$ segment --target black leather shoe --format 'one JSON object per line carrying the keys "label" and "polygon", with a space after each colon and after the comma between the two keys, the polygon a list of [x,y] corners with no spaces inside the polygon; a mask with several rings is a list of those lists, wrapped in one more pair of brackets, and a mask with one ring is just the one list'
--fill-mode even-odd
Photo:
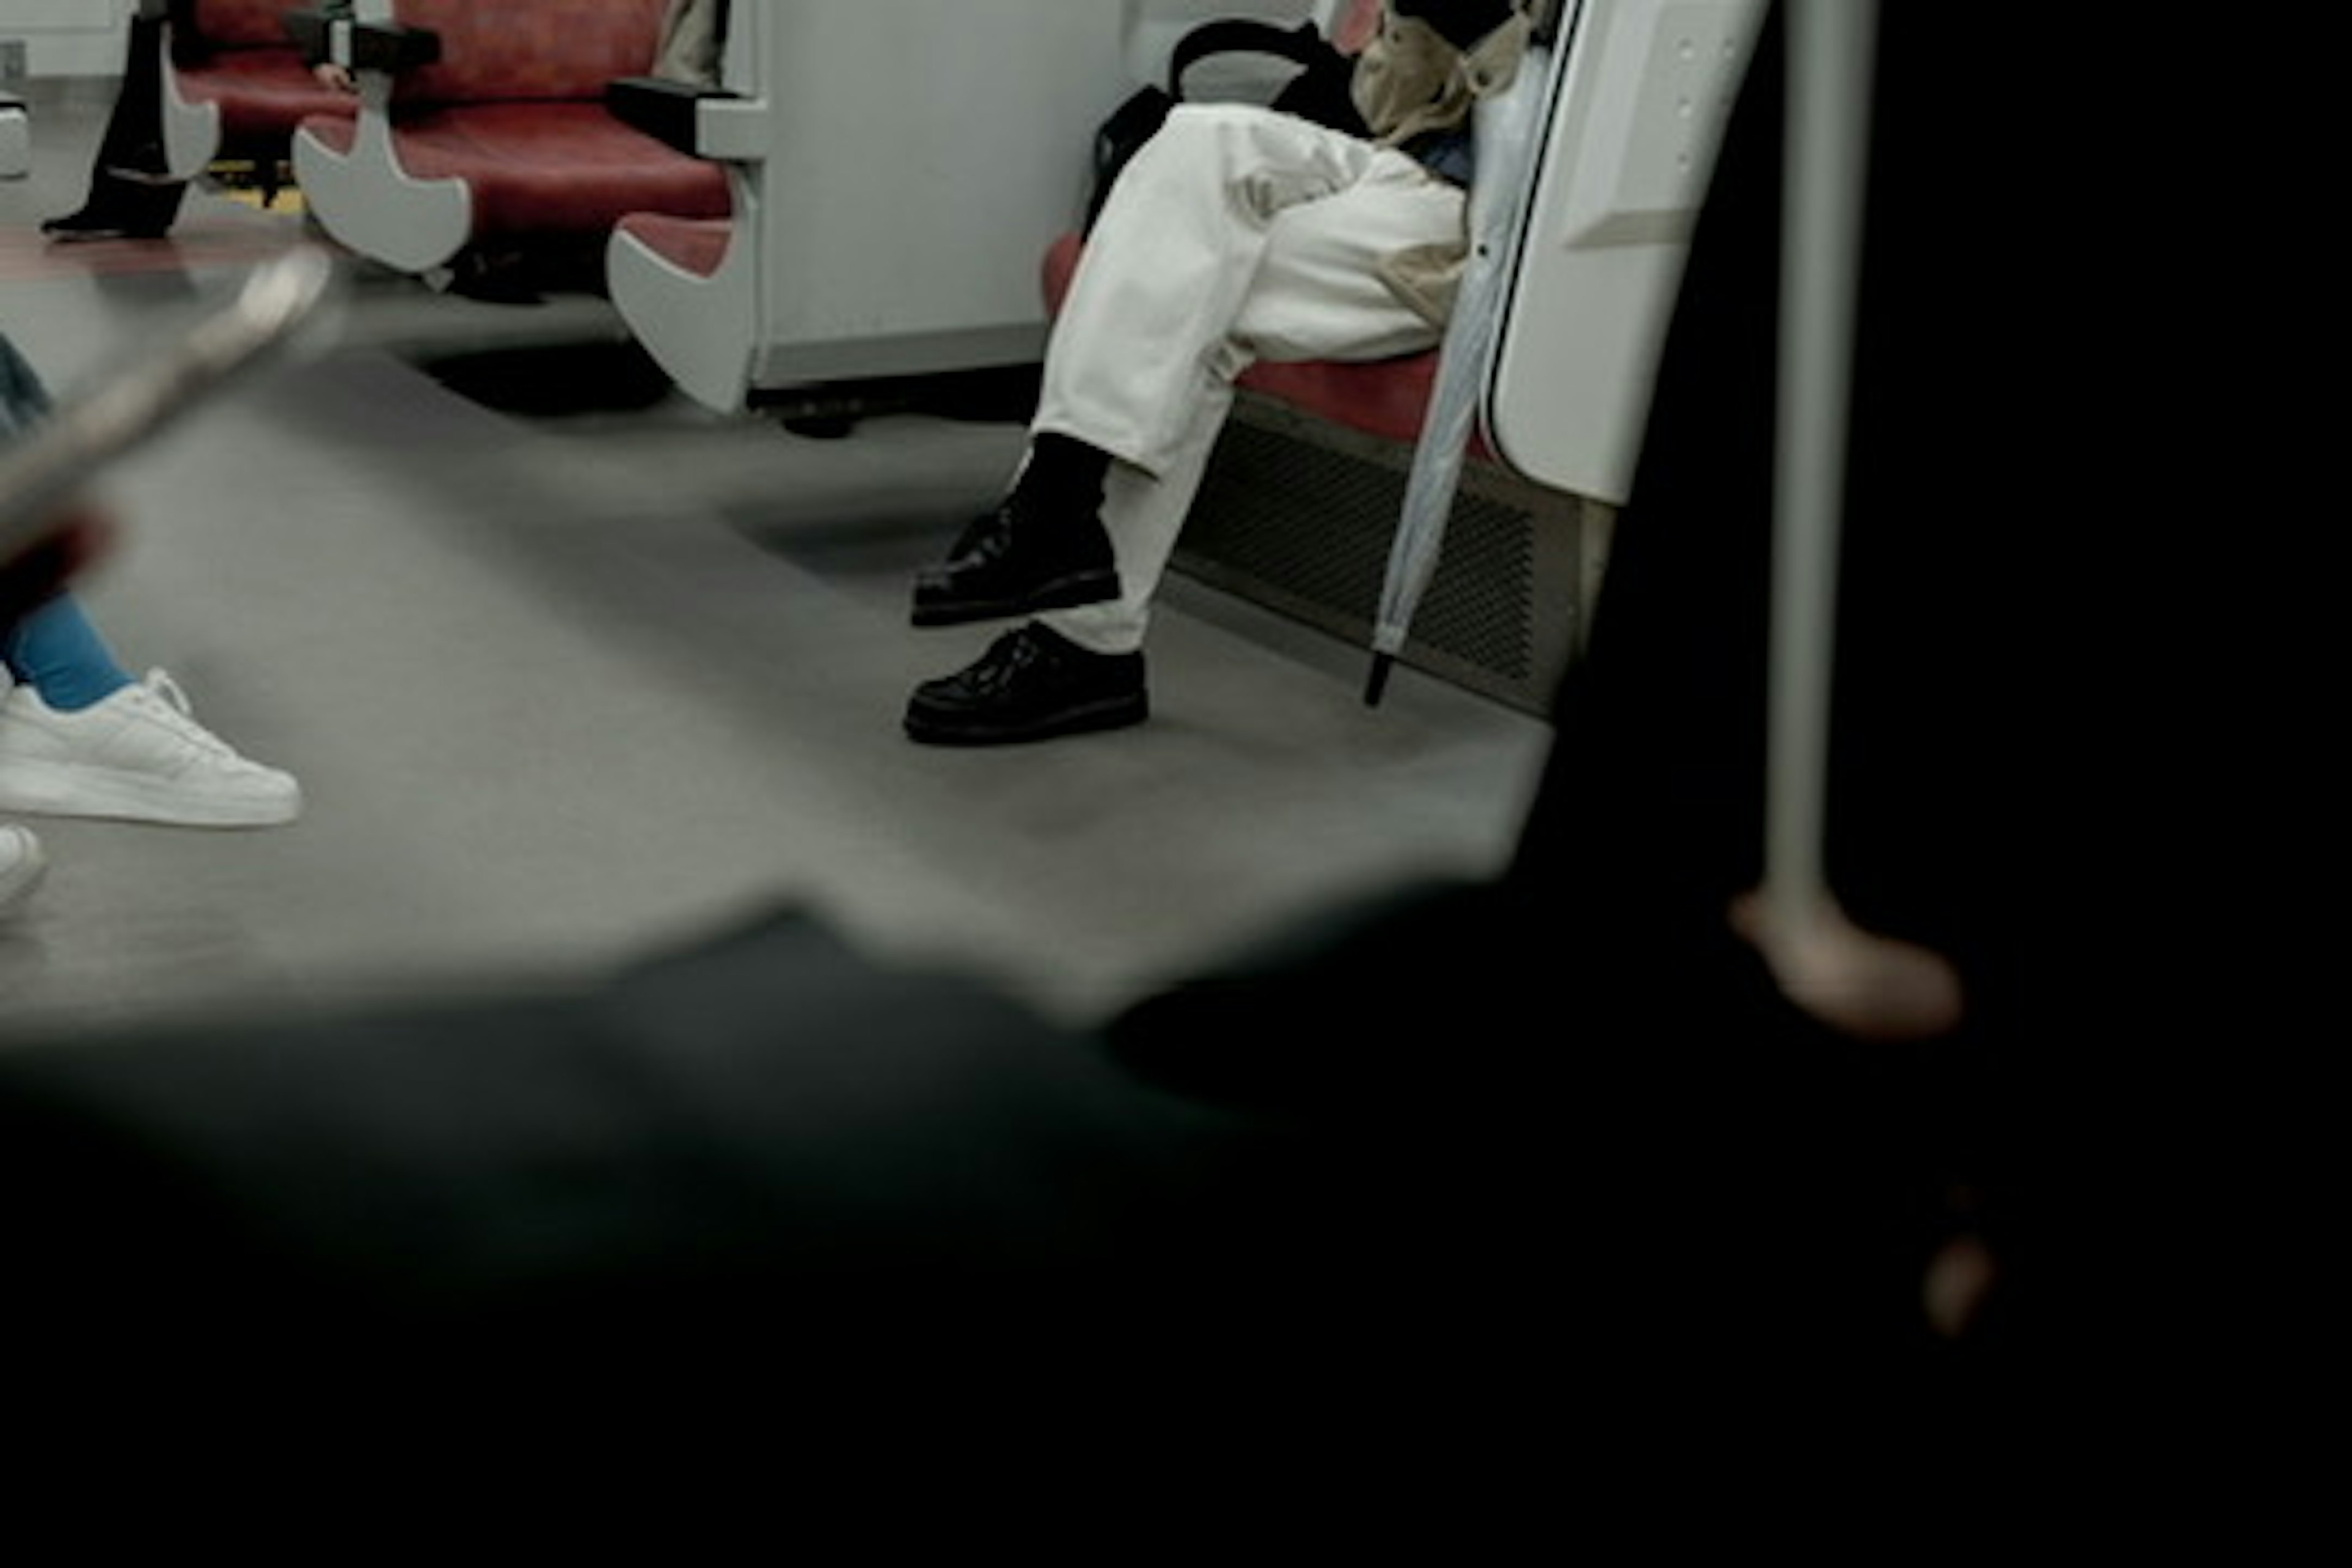
{"label": "black leather shoe", "polygon": [[980,620],[1003,618],[1117,599],[1120,590],[1109,541],[1096,515],[1054,516],[1030,510],[1016,496],[968,524],[942,563],[919,572],[913,589],[912,624],[919,627],[951,626]]}
{"label": "black leather shoe", "polygon": [[1060,735],[1117,728],[1141,722],[1149,714],[1143,654],[1103,655],[1085,650],[1048,628],[1033,623],[1000,637],[979,660],[957,673],[921,684],[912,694],[904,721],[908,734],[920,742],[947,745],[987,745],[1047,739]]}
{"label": "black leather shoe", "polygon": [[75,213],[42,221],[40,231],[51,239],[64,242],[161,238],[166,231],[169,224],[158,224],[152,218],[132,219],[87,208]]}

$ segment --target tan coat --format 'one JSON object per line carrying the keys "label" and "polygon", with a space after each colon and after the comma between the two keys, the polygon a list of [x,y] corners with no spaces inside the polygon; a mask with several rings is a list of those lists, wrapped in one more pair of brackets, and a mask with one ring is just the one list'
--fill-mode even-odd
{"label": "tan coat", "polygon": [[[1355,106],[1381,142],[1394,146],[1428,132],[1456,129],[1469,117],[1476,100],[1509,87],[1528,49],[1532,25],[1523,4],[1519,14],[1466,51],[1459,50],[1420,18],[1398,16],[1383,9],[1380,26],[1359,58],[1351,87]],[[1386,258],[1380,269],[1381,280],[1404,304],[1436,326],[1446,324],[1470,255],[1466,225],[1459,241],[1444,246],[1423,247]]]}
{"label": "tan coat", "polygon": [[1359,56],[1351,88],[1356,107],[1378,139],[1393,146],[1426,132],[1457,128],[1469,115],[1475,100],[1503,89],[1512,82],[1528,45],[1532,24],[1523,4],[1518,15],[1466,51],[1459,50],[1421,18],[1398,16],[1383,9],[1380,26]]}
{"label": "tan coat", "polygon": [[664,19],[658,53],[653,75],[698,87],[714,88],[719,85],[720,63],[728,0],[669,0]]}

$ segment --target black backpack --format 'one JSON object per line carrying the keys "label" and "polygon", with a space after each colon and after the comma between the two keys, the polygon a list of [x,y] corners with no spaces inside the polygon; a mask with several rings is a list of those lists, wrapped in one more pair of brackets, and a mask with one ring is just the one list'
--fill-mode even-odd
{"label": "black backpack", "polygon": [[1355,61],[1323,37],[1311,21],[1288,29],[1258,20],[1229,19],[1207,22],[1185,34],[1171,55],[1167,85],[1141,88],[1100,124],[1095,134],[1092,184],[1085,224],[1090,231],[1120,171],[1183,99],[1183,79],[1192,66],[1212,56],[1232,53],[1256,53],[1288,60],[1301,68],[1270,102],[1270,107],[1353,135],[1370,136],[1370,131],[1355,109],[1351,90]]}

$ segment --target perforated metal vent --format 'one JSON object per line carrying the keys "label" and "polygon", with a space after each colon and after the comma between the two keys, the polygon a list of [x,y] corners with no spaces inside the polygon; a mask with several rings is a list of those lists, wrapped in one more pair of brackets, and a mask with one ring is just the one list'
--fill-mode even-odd
{"label": "perforated metal vent", "polygon": [[[1410,450],[1340,430],[1264,399],[1244,397],[1226,426],[1180,544],[1175,564],[1192,575],[1357,642],[1367,640],[1375,616],[1410,464]],[[1578,499],[1522,483],[1491,468],[1474,466],[1464,477],[1439,565],[1418,610],[1403,659],[1432,673],[1529,710],[1542,711],[1578,637],[1588,587],[1589,528],[1606,528]]]}

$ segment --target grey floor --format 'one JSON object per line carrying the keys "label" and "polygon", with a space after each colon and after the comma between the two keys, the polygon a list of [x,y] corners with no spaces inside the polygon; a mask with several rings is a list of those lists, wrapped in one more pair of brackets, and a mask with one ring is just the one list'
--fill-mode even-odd
{"label": "grey floor", "polygon": [[[213,406],[111,475],[101,492],[123,523],[120,550],[79,591],[127,665],[172,669],[208,723],[249,753],[299,773],[310,807],[289,828],[226,833],[41,818],[50,880],[0,931],[0,1031],[38,1037],[220,1009],[260,1010],[580,981],[774,903],[812,908],[879,956],[982,973],[1054,1014],[1083,1021],[1303,915],[1411,875],[1490,869],[1507,849],[1549,732],[1528,716],[1408,671],[1379,711],[1360,705],[1358,650],[1192,583],[1171,583],[1150,648],[1156,717],[1140,730],[1003,752],[933,751],[906,742],[898,722],[908,687],[976,654],[991,629],[915,633],[904,622],[905,581],[1001,485],[1020,447],[1017,426],[895,414],[830,442],[668,399],[559,416],[505,413],[456,394],[420,367],[467,348],[528,349],[561,374],[571,351],[623,338],[608,306],[584,294],[531,306],[483,306],[357,268],[343,340],[328,357]],[[164,244],[45,247],[34,226],[79,201],[103,95],[36,91],[33,174],[0,184],[0,327],[63,389],[194,294],[225,286],[258,254],[304,239],[302,221],[200,192]]]}

